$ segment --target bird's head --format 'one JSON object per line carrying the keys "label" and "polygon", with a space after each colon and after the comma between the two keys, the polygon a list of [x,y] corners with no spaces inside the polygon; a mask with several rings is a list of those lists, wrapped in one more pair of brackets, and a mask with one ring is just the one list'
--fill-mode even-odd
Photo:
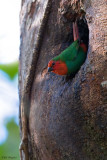
{"label": "bird's head", "polygon": [[50,60],[48,64],[48,72],[54,72],[55,74],[62,75],[66,75],[68,73],[68,69],[66,63],[59,60],[59,61]]}

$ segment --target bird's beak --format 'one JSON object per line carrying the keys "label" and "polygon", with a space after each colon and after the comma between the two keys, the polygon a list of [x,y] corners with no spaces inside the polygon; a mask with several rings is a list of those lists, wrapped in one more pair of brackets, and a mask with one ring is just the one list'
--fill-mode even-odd
{"label": "bird's beak", "polygon": [[48,72],[54,71],[53,70],[53,68],[52,67],[48,67]]}

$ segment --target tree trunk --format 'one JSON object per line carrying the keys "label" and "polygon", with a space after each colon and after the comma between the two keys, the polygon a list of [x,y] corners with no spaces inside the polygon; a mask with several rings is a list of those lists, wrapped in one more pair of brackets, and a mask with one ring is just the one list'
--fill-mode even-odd
{"label": "tree trunk", "polygon": [[[107,125],[106,126],[107,118],[107,45],[107,27],[107,9],[106,0],[85,0],[87,1],[72,0],[22,0],[22,3],[20,17],[21,35],[20,56],[19,79],[20,110],[20,121],[21,135],[23,138],[23,133],[26,132],[28,159],[33,160],[107,160],[107,150],[106,145],[107,141],[106,137]],[[87,59],[78,72],[74,77],[59,76],[52,73],[47,73],[47,65],[49,60],[63,51],[73,40],[72,27],[72,23],[77,17],[81,23],[81,18],[87,22],[89,30],[89,46]],[[82,21],[83,27],[79,27],[79,33],[85,35],[84,31],[81,29],[86,27]],[[27,159],[22,153],[22,160]],[[85,33],[88,37],[88,32]]]}

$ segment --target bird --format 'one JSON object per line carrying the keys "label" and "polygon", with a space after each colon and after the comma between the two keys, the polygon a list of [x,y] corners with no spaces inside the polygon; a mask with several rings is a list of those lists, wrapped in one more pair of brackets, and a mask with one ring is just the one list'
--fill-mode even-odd
{"label": "bird", "polygon": [[80,68],[85,61],[85,60],[87,56],[87,45],[80,40],[79,35],[78,28],[76,20],[74,23],[73,21],[73,34],[74,42],[68,47],[57,56],[51,59],[48,64],[48,72],[52,72],[58,75],[68,75],[75,74]]}

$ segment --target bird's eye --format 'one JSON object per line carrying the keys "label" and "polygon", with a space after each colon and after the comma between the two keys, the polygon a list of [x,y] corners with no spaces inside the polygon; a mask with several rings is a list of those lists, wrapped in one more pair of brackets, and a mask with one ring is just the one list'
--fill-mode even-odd
{"label": "bird's eye", "polygon": [[53,62],[52,65],[53,67],[55,64],[55,62]]}

